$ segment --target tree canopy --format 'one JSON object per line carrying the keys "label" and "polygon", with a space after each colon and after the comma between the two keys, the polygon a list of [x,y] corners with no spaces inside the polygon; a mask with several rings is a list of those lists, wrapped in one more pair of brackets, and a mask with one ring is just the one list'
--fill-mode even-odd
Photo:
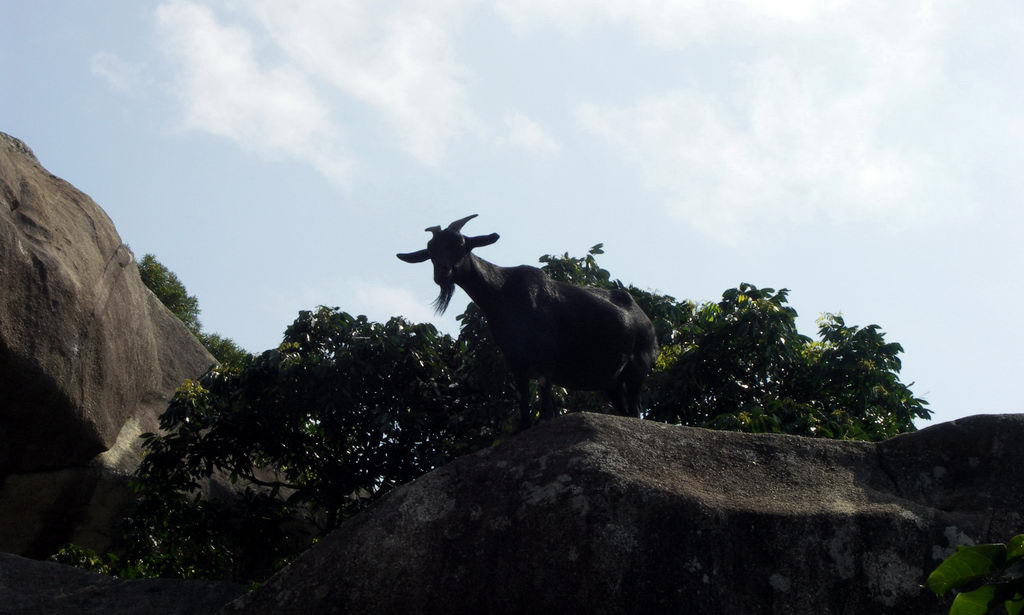
{"label": "tree canopy", "polygon": [[199,317],[201,311],[196,296],[190,295],[178,276],[161,263],[153,254],[145,254],[137,264],[142,281],[157,297],[189,330],[220,363],[242,365],[251,359],[250,354],[230,339],[217,334],[204,332]]}
{"label": "tree canopy", "polygon": [[153,254],[145,254],[137,263],[140,276],[143,282],[172,313],[177,316],[194,335],[199,335],[202,327],[199,318],[200,310],[198,300],[195,296],[189,295],[185,287],[176,274],[159,262]]}

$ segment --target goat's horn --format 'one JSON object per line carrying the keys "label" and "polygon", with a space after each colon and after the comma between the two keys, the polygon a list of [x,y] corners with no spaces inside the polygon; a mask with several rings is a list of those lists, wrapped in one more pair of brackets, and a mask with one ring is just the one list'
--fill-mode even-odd
{"label": "goat's horn", "polygon": [[426,228],[425,231],[427,232],[431,232],[435,234],[442,232],[442,230],[440,226],[431,226],[433,227]]}
{"label": "goat's horn", "polygon": [[470,220],[476,217],[479,214],[474,214],[451,223],[448,227],[448,229],[456,232],[460,232],[463,226]]}

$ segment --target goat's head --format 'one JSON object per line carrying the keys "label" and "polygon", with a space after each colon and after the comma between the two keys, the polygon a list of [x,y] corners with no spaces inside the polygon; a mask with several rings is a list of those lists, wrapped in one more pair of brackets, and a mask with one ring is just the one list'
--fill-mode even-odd
{"label": "goat's head", "polygon": [[419,263],[430,259],[434,268],[434,281],[440,288],[440,293],[434,303],[437,314],[443,313],[447,308],[455,289],[455,272],[466,260],[473,249],[492,244],[499,239],[499,235],[495,233],[480,236],[466,237],[461,232],[462,227],[478,214],[474,214],[453,222],[444,229],[437,225],[424,230],[432,233],[432,238],[428,241],[427,248],[414,252],[397,254],[398,258],[409,263]]}

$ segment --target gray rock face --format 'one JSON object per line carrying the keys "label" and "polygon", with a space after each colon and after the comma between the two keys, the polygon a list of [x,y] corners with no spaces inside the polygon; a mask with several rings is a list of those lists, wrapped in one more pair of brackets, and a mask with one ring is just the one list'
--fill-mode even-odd
{"label": "gray rock face", "polygon": [[230,583],[166,579],[121,580],[50,562],[42,562],[0,553],[0,615],[70,614],[81,615],[197,615],[214,612],[224,604],[244,591],[244,587]]}
{"label": "gray rock face", "polygon": [[[90,501],[107,500],[115,491],[127,496],[123,477],[139,463],[138,433],[156,430],[157,418],[176,388],[186,378],[200,376],[215,360],[142,283],[130,249],[122,242],[109,218],[89,197],[45,170],[22,142],[0,132],[0,410],[0,550],[42,557],[81,530],[89,534]],[[25,509],[41,513],[34,519],[26,519]]]}
{"label": "gray rock face", "polygon": [[267,614],[284,612],[409,614],[508,613],[634,613],[895,614],[944,612],[941,601],[920,589],[928,572],[960,543],[1004,541],[1024,528],[1024,490],[1020,470],[1024,465],[1024,416],[978,416],[936,426],[878,444],[710,431],[604,415],[572,414],[534,428],[494,448],[458,460],[398,489],[339,529],[253,593],[230,604],[223,613]]}

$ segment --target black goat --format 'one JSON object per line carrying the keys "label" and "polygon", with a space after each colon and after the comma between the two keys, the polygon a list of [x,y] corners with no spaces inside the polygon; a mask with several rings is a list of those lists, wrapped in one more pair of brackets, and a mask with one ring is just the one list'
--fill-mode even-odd
{"label": "black goat", "polygon": [[500,238],[497,233],[466,238],[460,231],[476,214],[451,223],[445,230],[437,226],[425,229],[433,234],[425,249],[396,256],[411,264],[432,260],[435,280],[441,289],[435,304],[438,314],[445,311],[458,284],[484,312],[493,336],[513,373],[520,398],[521,430],[530,424],[529,380],[537,378],[541,394],[541,419],[553,416],[552,385],[581,390],[599,390],[607,393],[618,414],[639,416],[641,387],[658,353],[654,327],[627,291],[584,287],[552,280],[538,268],[530,266],[506,267],[497,266],[473,254],[472,249],[492,244]]}

